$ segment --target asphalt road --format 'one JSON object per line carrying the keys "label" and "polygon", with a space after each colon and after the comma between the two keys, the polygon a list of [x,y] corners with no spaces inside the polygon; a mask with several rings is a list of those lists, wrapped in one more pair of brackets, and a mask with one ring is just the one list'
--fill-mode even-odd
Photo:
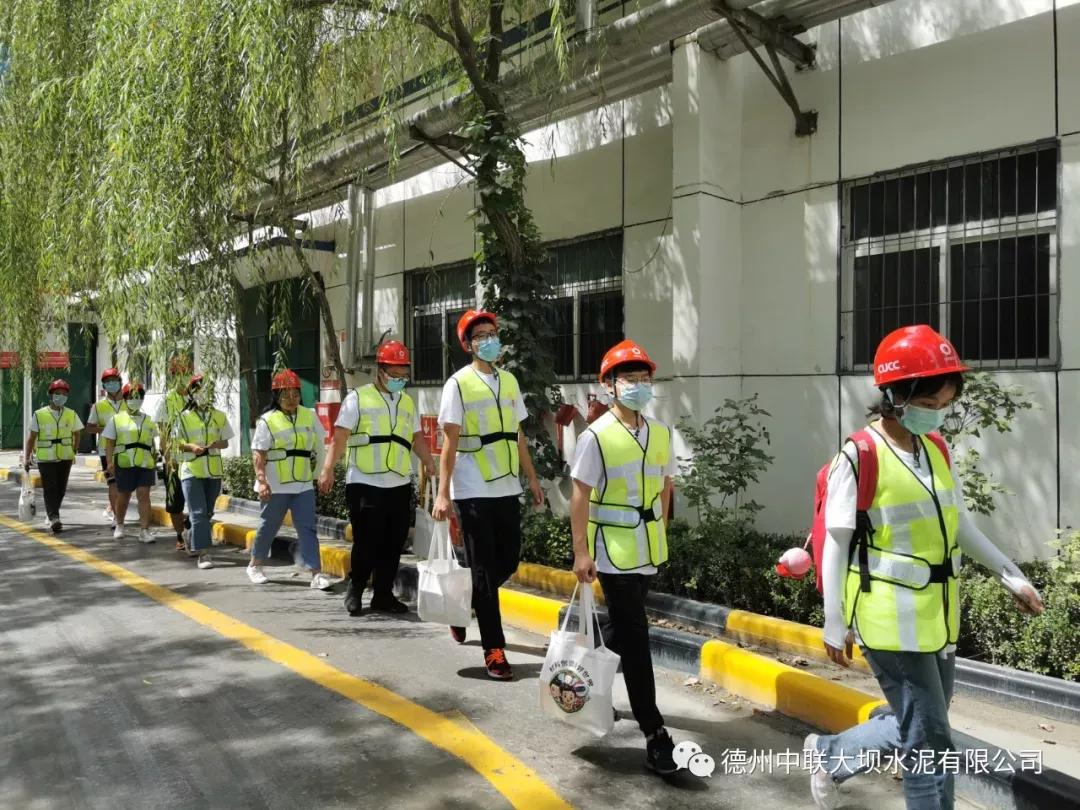
{"label": "asphalt road", "polygon": [[[348,617],[338,595],[313,591],[291,565],[274,566],[272,584],[256,587],[246,579],[244,552],[222,547],[215,570],[201,571],[174,550],[165,532],[154,546],[113,540],[101,517],[102,493],[81,481],[62,511],[67,529],[51,546],[48,532],[31,536],[14,524],[18,486],[0,483],[0,541],[4,564],[0,584],[0,808],[35,810],[78,808],[477,808],[664,808],[812,808],[807,774],[796,767],[736,764],[758,752],[800,751],[806,729],[671,673],[658,673],[659,702],[675,741],[693,740],[718,763],[711,779],[680,772],[673,785],[643,770],[643,740],[633,720],[623,720],[600,741],[540,715],[535,688],[546,639],[522,632],[508,631],[508,653],[518,680],[503,684],[486,679],[476,638],[459,647],[442,627],[419,622],[415,615]],[[863,777],[845,787],[846,807],[891,810],[904,807],[898,782],[887,776]],[[616,707],[630,710],[619,678]]]}

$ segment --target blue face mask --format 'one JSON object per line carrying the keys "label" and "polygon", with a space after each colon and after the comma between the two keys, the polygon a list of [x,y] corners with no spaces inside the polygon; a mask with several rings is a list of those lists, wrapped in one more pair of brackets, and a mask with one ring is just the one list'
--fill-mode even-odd
{"label": "blue face mask", "polygon": [[937,410],[924,408],[908,404],[904,409],[903,415],[899,419],[899,423],[912,434],[920,436],[937,431],[941,428],[946,416],[946,409]]}
{"label": "blue face mask", "polygon": [[627,384],[617,387],[618,394],[617,398],[624,406],[633,411],[640,411],[650,402],[653,396],[653,387],[651,383],[638,382],[640,383]]}
{"label": "blue face mask", "polygon": [[118,382],[112,381],[114,382],[108,382],[103,384],[104,390],[108,393],[115,393],[121,389],[121,384]]}
{"label": "blue face mask", "polygon": [[485,362],[494,362],[499,356],[502,346],[500,340],[496,337],[490,337],[479,340],[476,351],[476,356],[481,360]]}
{"label": "blue face mask", "polygon": [[387,390],[392,393],[399,393],[405,389],[409,381],[407,377],[401,378],[388,377],[386,383]]}
{"label": "blue face mask", "polygon": [[52,395],[52,402],[55,407],[60,408],[64,407],[68,399],[68,395],[57,394]]}

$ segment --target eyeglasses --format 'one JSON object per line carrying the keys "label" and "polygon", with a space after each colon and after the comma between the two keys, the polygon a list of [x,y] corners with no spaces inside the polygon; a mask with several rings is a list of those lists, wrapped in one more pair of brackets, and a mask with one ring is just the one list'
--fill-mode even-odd
{"label": "eyeglasses", "polygon": [[492,330],[478,333],[474,332],[471,337],[471,341],[478,341],[489,338],[498,337],[498,331],[493,329]]}
{"label": "eyeglasses", "polygon": [[652,376],[647,372],[640,372],[627,375],[620,375],[616,377],[616,382],[624,384],[634,384],[651,382]]}

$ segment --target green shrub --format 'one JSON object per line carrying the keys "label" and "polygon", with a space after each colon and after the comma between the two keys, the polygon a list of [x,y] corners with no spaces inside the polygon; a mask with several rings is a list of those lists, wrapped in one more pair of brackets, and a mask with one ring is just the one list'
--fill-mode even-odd
{"label": "green shrub", "polygon": [[573,543],[569,518],[565,516],[557,516],[548,511],[539,512],[527,508],[522,511],[521,561],[567,570],[573,566]]}
{"label": "green shrub", "polygon": [[318,515],[345,520],[349,519],[348,509],[346,499],[346,470],[344,464],[340,462],[335,467],[335,483],[330,493],[323,495],[316,488],[316,511]]}
{"label": "green shrub", "polygon": [[222,489],[224,493],[233,497],[251,499],[255,498],[254,489],[255,478],[252,459],[249,455],[223,459],[223,470]]}

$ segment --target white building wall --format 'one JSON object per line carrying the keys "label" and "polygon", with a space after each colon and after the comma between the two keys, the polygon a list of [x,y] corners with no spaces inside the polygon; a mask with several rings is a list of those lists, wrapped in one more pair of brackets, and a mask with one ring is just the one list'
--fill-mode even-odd
{"label": "white building wall", "polygon": [[[819,113],[817,134],[796,139],[791,113],[748,55],[722,63],[690,43],[675,50],[671,85],[527,134],[530,167],[528,200],[545,240],[562,239],[621,226],[624,236],[624,306],[626,335],[642,343],[658,363],[656,416],[675,423],[684,416],[702,423],[726,397],[758,395],[770,418],[774,464],[750,495],[766,506],[759,524],[766,531],[801,532],[810,521],[813,476],[845,434],[865,423],[865,407],[875,395],[867,377],[838,375],[838,265],[841,183],[875,172],[1057,137],[1063,145],[1060,220],[1060,370],[1001,373],[1000,378],[1029,390],[1038,408],[1020,415],[1012,434],[979,441],[987,469],[1013,491],[985,527],[1012,553],[1026,557],[1043,555],[1057,525],[1080,525],[1080,413],[1080,329],[1070,315],[1080,310],[1080,0],[897,0],[803,35],[818,45],[818,67],[789,75],[800,104]],[[467,215],[476,202],[467,176],[452,166],[444,166],[376,193],[376,328],[405,340],[404,273],[471,257],[476,243]],[[437,412],[439,387],[415,389],[423,413]],[[592,383],[563,386],[567,399],[584,410]],[[344,295],[334,314],[345,324]]]}

